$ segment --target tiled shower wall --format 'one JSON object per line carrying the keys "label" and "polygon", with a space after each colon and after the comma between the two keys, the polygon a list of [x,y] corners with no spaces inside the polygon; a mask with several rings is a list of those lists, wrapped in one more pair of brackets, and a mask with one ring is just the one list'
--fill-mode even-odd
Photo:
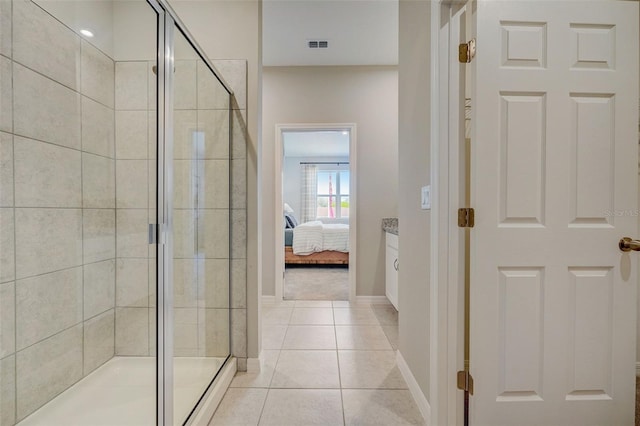
{"label": "tiled shower wall", "polygon": [[152,70],[153,63],[145,61],[115,62],[115,141],[116,175],[116,331],[115,349],[116,355],[138,356],[154,356],[156,351],[155,344],[155,299],[156,271],[155,246],[148,244],[148,223],[155,223],[156,186],[156,77]]}
{"label": "tiled shower wall", "polygon": [[115,232],[114,61],[30,2],[17,0],[12,3],[0,0],[0,100],[0,424],[11,424],[22,419],[113,356],[114,348],[116,251]]}
{"label": "tiled shower wall", "polygon": [[[229,320],[231,320],[231,353],[238,358],[240,368],[246,368],[246,129],[240,108],[246,104],[246,60],[213,60],[214,64],[229,82],[236,94],[231,101],[233,114],[229,115],[229,97],[201,60],[178,60],[175,65],[174,156],[174,225],[176,238],[174,248],[175,356],[225,356],[229,351]],[[205,145],[200,149],[195,148],[194,139],[200,139]],[[199,190],[193,190],[195,181]]]}
{"label": "tiled shower wall", "polygon": [[[238,367],[246,369],[246,147],[246,60],[213,60],[216,66],[234,88],[235,96],[231,102],[233,110],[229,116],[229,98],[215,78],[199,60],[177,60],[175,66],[174,133],[174,317],[175,321],[174,356],[226,356],[229,352],[229,322],[231,318],[231,353],[238,358]],[[154,247],[150,246],[147,256],[146,212],[153,223],[155,199],[155,75],[149,62],[115,62],[116,150],[117,259],[116,290],[116,354],[145,356],[155,354],[155,268]],[[194,131],[204,143],[204,149],[198,153],[194,148]],[[194,183],[198,179],[199,200],[194,202]],[[127,240],[122,241],[121,234],[126,234]]]}
{"label": "tiled shower wall", "polygon": [[[155,351],[155,247],[147,245],[147,226],[155,214],[155,110],[155,77],[148,62],[116,62],[30,2],[24,0],[0,1],[0,424],[15,424],[115,355],[153,355]],[[236,91],[231,122],[232,142],[229,152],[217,160],[230,160],[230,183],[232,190],[228,212],[231,221],[230,240],[232,354],[238,357],[240,370],[246,368],[246,105],[246,61],[214,61]],[[218,308],[199,303],[195,322],[176,311],[176,355],[194,355],[194,351],[180,352],[180,343],[192,349],[194,332],[198,339],[197,355],[215,356],[221,348],[205,343],[224,340],[216,335],[215,317],[206,314]]]}

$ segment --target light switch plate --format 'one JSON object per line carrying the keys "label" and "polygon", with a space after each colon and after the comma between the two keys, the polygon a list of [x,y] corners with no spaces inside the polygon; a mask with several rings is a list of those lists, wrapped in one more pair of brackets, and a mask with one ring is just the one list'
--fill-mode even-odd
{"label": "light switch plate", "polygon": [[426,185],[428,186],[423,186],[421,190],[421,207],[423,210],[427,210],[431,209],[430,189],[430,185]]}

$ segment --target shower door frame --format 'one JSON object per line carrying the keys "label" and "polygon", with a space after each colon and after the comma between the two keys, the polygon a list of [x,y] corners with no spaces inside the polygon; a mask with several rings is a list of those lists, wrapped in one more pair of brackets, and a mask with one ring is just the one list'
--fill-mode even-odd
{"label": "shower door frame", "polygon": [[[156,223],[149,226],[149,242],[156,245],[156,381],[156,422],[158,426],[172,426],[174,417],[173,378],[173,332],[174,328],[173,307],[173,199],[172,195],[173,181],[173,115],[174,73],[165,71],[174,69],[174,57],[176,28],[180,31],[229,94],[233,96],[233,91],[206,55],[166,0],[146,0],[158,15],[157,40],[157,130],[157,174]],[[213,383],[231,357],[230,353],[221,367],[211,380],[207,388],[188,417],[187,424],[192,422],[202,402],[211,391]],[[231,322],[231,309],[228,316]]]}

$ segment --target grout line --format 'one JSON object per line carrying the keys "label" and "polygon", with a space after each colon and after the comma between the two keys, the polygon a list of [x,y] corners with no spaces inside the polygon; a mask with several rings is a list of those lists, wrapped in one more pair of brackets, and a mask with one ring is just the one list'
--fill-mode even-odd
{"label": "grout line", "polygon": [[13,51],[13,43],[15,28],[13,17],[13,2],[11,2],[9,14],[11,22],[11,62],[11,104],[12,112],[11,135],[11,140],[13,176],[13,204],[12,208],[13,218],[13,240],[14,286],[13,304],[14,310],[14,314],[13,318],[14,324],[14,338],[13,353],[14,357],[13,368],[13,376],[14,382],[13,391],[14,395],[13,400],[14,404],[13,411],[14,416],[13,421],[17,423],[18,419],[18,383],[17,366],[18,362],[17,343],[18,338],[17,329],[17,287],[18,282],[17,277],[17,229],[16,210],[15,206],[16,202],[16,169],[15,146],[15,114],[13,113],[15,102],[14,72]]}
{"label": "grout line", "polygon": [[[338,344],[337,331],[335,324],[334,326],[334,336],[336,343],[336,359],[338,367],[338,375],[340,394],[342,411],[342,415],[343,425],[347,424],[346,423],[346,419],[344,407],[344,402],[342,382],[341,375],[340,361]],[[334,325],[335,323],[335,312],[332,308],[332,314],[334,318]]]}
{"label": "grout line", "polygon": [[[80,240],[82,269],[81,272],[81,300],[80,300],[82,315],[81,322],[82,326],[81,331],[81,346],[80,350],[82,355],[82,364],[80,365],[82,378],[86,376],[85,367],[85,329],[84,325],[85,309],[84,303],[85,297],[85,271],[84,240],[84,180],[83,155],[81,152],[80,157],[80,197],[82,209],[80,213],[81,215],[81,227],[80,232],[81,236]],[[82,120],[84,111],[82,99],[82,94],[80,94],[79,110],[80,137],[80,147],[82,152],[84,143],[82,135],[83,135],[83,120]],[[79,80],[78,84],[81,92],[82,72],[82,67],[81,64],[78,68]],[[81,62],[83,50],[83,43],[79,42],[80,62]]]}

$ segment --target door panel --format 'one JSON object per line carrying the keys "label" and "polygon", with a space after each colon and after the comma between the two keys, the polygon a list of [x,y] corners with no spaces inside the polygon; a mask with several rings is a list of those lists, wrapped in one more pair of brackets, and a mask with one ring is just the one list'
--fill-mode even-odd
{"label": "door panel", "polygon": [[623,235],[637,238],[637,192],[638,6],[635,2],[609,1],[518,2],[479,1],[476,9],[478,54],[474,60],[472,163],[472,204],[476,210],[476,224],[471,236],[471,372],[475,380],[475,393],[471,399],[471,423],[475,425],[620,425],[633,423],[634,403],[637,253],[621,253],[616,244]]}

